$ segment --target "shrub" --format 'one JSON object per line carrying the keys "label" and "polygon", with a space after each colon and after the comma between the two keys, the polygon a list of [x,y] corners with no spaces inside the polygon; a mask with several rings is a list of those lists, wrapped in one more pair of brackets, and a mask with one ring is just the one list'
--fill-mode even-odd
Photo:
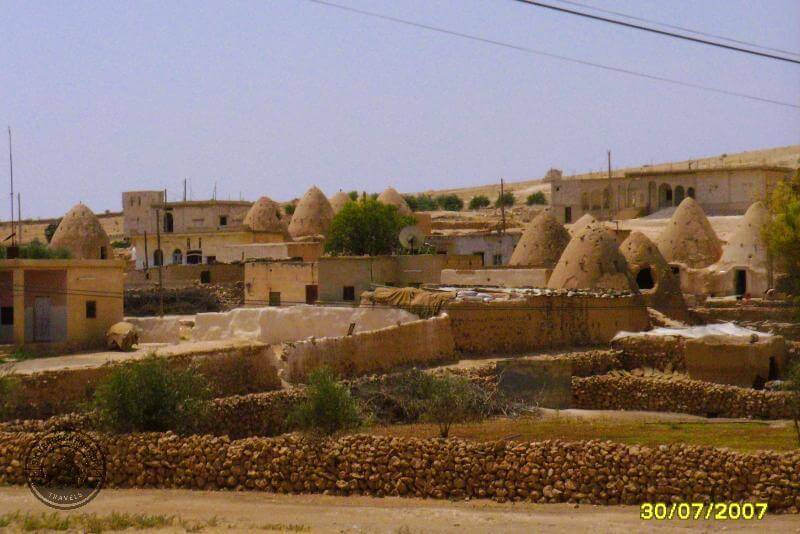
{"label": "shrub", "polygon": [[439,376],[432,376],[428,385],[429,391],[423,403],[423,418],[438,425],[440,437],[447,438],[452,424],[463,423],[482,419],[486,414],[484,410],[484,396],[479,387],[471,383],[467,378],[450,374],[446,374]]}
{"label": "shrub", "polygon": [[499,207],[504,206],[509,207],[515,205],[515,198],[513,192],[504,192],[501,196],[499,193],[495,203],[495,207]]}
{"label": "shrub", "polygon": [[476,210],[481,208],[488,207],[491,203],[488,197],[484,195],[478,195],[473,197],[470,201],[468,206],[470,210]]}
{"label": "shrub", "polygon": [[291,204],[287,204],[285,205],[284,206],[284,211],[287,215],[292,216],[295,210],[295,205]]}
{"label": "shrub", "polygon": [[117,366],[100,384],[94,393],[93,406],[97,411],[102,426],[117,432],[150,431],[161,431],[172,430],[180,432],[191,428],[204,413],[211,394],[206,379],[193,368],[178,370],[171,368],[165,358],[151,354],[144,359]]}
{"label": "shrub", "polygon": [[50,242],[61,221],[61,217],[54,222],[49,223],[46,227],[44,231],[45,237],[48,243]]}
{"label": "shrub", "polygon": [[[26,259],[68,259],[72,256],[66,248],[51,248],[37,239],[35,239],[28,244],[20,246],[19,251],[19,257]],[[7,251],[4,246],[0,251],[0,258],[7,258]]]}
{"label": "shrub", "polygon": [[449,194],[447,195],[441,195],[436,198],[436,202],[441,209],[449,211],[460,211],[464,206],[464,202],[461,198],[454,194]]}
{"label": "shrub", "polygon": [[798,441],[798,445],[800,448],[800,361],[796,361],[789,370],[786,377],[785,388],[791,395],[790,404],[790,408]]}
{"label": "shrub", "polygon": [[353,398],[348,387],[339,381],[329,368],[320,368],[310,373],[308,380],[309,384],[306,393],[306,399],[297,406],[290,414],[287,422],[291,428],[296,428],[312,434],[321,434],[327,436],[343,431],[347,431],[357,429],[363,424],[364,420],[357,401]]}
{"label": "shrub", "polygon": [[131,246],[131,243],[129,238],[125,238],[122,240],[116,240],[112,242],[111,243],[112,248],[127,248]]}
{"label": "shrub", "polygon": [[359,197],[359,195],[358,191],[354,190],[353,190],[348,193],[348,197],[353,201],[357,201]]}
{"label": "shrub", "polygon": [[526,200],[526,204],[530,206],[533,205],[543,205],[547,203],[546,198],[544,193],[540,191],[534,193],[527,196]]}
{"label": "shrub", "polygon": [[0,366],[0,420],[5,419],[8,414],[14,411],[14,407],[16,403],[16,395],[18,388],[18,380],[10,374],[10,365],[6,364]]}

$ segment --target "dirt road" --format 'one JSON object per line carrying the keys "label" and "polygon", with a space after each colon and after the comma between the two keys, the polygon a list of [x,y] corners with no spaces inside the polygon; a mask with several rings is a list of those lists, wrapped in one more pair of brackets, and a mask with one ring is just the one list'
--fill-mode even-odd
{"label": "dirt road", "polygon": [[[117,512],[176,515],[186,520],[208,520],[215,516],[227,532],[260,529],[267,525],[279,530],[283,526],[313,532],[381,533],[478,532],[528,533],[533,532],[616,532],[628,534],[641,531],[684,532],[694,530],[706,532],[720,530],[800,533],[800,516],[770,515],[760,522],[745,521],[717,523],[706,521],[645,522],[639,519],[638,507],[627,506],[605,507],[568,505],[502,504],[486,501],[455,502],[401,498],[340,497],[313,495],[280,495],[249,492],[208,492],[181,490],[103,490],[95,500],[74,513],[92,513],[103,515]],[[0,514],[14,511],[31,512],[51,511],[30,495],[27,488],[22,487],[0,488]],[[204,531],[217,530],[209,527]]]}

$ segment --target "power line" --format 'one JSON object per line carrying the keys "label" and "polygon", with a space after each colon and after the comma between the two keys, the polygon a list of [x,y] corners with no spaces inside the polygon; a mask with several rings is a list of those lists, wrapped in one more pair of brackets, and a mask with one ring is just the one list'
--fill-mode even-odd
{"label": "power line", "polygon": [[571,5],[588,9],[599,12],[610,14],[637,21],[655,24],[665,27],[690,33],[718,39],[771,51],[800,56],[800,52],[770,47],[746,41],[692,29],[676,25],[655,20],[631,15],[616,11],[593,6],[579,2],[567,0],[553,0],[558,3]]}
{"label": "power line", "polygon": [[715,93],[727,95],[800,110],[800,105],[792,103],[762,97],[673,79],[579,59],[534,49],[509,43],[481,37],[439,27],[429,25],[378,13],[350,7],[324,0],[305,0],[312,3],[387,21],[483,43],[489,44],[531,54],[542,56],[627,75]]}
{"label": "power line", "polygon": [[718,47],[729,50],[781,61],[788,62],[800,65],[800,60],[785,57],[722,43],[675,33],[605,17],[539,2],[535,0],[511,0],[526,5],[548,9],[559,12],[578,16],[642,31],[658,34],[663,36],[685,40],[701,44]]}

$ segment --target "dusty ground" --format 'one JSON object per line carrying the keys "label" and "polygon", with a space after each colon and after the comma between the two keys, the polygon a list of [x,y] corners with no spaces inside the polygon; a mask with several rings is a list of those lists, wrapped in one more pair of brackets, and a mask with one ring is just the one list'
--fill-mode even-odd
{"label": "dusty ground", "polygon": [[[641,521],[637,506],[600,507],[585,505],[571,505],[501,504],[488,501],[453,502],[402,498],[339,497],[310,495],[282,495],[240,492],[205,492],[181,490],[103,490],[96,499],[76,512],[102,515],[117,512],[176,515],[186,520],[208,520],[216,516],[222,525],[233,526],[233,531],[251,530],[270,525],[280,530],[280,526],[305,526],[309,532],[384,532],[388,533],[447,532],[501,532],[505,533],[554,532],[616,532],[625,533],[655,530],[663,532],[710,531],[714,530],[800,533],[800,516],[768,515],[761,521],[726,521],[724,525],[710,521]],[[16,511],[37,513],[51,511],[31,496],[26,487],[0,488],[0,514]]]}

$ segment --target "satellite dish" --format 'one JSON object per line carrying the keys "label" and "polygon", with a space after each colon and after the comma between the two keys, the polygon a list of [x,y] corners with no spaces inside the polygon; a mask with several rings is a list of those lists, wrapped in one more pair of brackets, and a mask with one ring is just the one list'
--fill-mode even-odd
{"label": "satellite dish", "polygon": [[418,226],[414,225],[407,226],[402,229],[399,234],[399,242],[404,248],[412,251],[420,248],[424,243],[424,235]]}

